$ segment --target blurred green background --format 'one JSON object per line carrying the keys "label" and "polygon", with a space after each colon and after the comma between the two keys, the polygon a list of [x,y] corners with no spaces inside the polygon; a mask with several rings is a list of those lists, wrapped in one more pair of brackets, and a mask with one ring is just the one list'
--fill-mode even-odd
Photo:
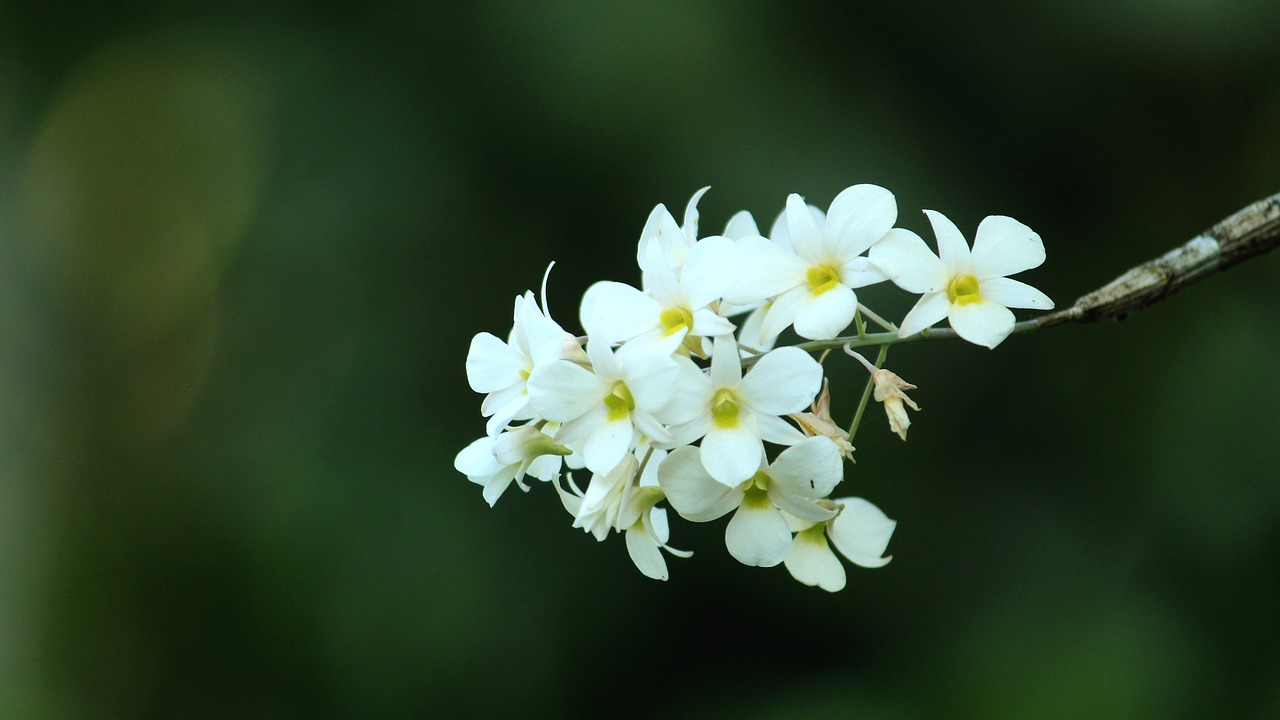
{"label": "blurred green background", "polygon": [[[857,439],[858,463],[840,493],[866,496],[900,522],[884,570],[849,569],[849,587],[835,596],[794,582],[784,570],[740,567],[723,549],[723,523],[674,525],[672,545],[697,551],[659,584],[636,573],[619,538],[598,544],[574,528],[548,487],[507,495],[491,510],[451,463],[484,427],[462,365],[473,333],[508,331],[513,296],[536,285],[550,260],[552,312],[573,327],[580,293],[598,278],[638,282],[633,248],[648,212],[659,201],[678,212],[703,184],[702,232],[717,233],[734,210],[750,209],[766,228],[792,191],[823,207],[846,185],[873,181],[896,192],[901,224],[930,237],[921,208],[943,210],[969,234],[985,214],[1013,214],[1044,236],[1049,262],[1023,277],[1063,304],[1280,187],[1280,4],[1266,0],[1128,0],[1061,4],[648,2],[643,3],[96,4],[0,3],[0,718],[846,717],[877,718],[1280,718],[1280,328],[1275,319],[1280,257],[1255,259],[1120,323],[1014,336],[995,352],[957,343],[905,346],[889,356],[923,408],[903,445],[875,409]],[[851,413],[858,374],[850,365],[833,380],[837,417]],[[899,318],[913,298],[884,286],[862,296]]]}

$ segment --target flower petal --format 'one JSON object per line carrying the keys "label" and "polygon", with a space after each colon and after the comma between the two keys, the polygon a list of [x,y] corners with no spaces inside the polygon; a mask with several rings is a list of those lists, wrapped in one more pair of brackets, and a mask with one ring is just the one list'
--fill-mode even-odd
{"label": "flower petal", "polygon": [[899,329],[899,336],[905,338],[916,334],[934,325],[947,316],[951,306],[950,302],[945,291],[924,294],[903,320]]}
{"label": "flower petal", "polygon": [[488,393],[503,389],[521,382],[520,372],[526,369],[527,361],[522,355],[502,340],[486,331],[473,336],[466,360],[466,371],[469,385],[475,392]]}
{"label": "flower petal", "polygon": [[829,339],[837,336],[852,323],[857,305],[856,295],[852,289],[842,284],[837,284],[815,296],[810,292],[796,314],[794,321],[794,328],[797,334],[807,339]]}
{"label": "flower petal", "polygon": [[736,213],[730,218],[726,225],[723,235],[731,239],[738,240],[750,236],[760,236],[759,228],[750,212],[744,210]]}
{"label": "flower petal", "polygon": [[979,280],[1010,275],[1041,265],[1047,257],[1041,237],[1023,223],[1006,216],[989,216],[981,222],[975,235],[972,254],[973,270]]}
{"label": "flower petal", "polygon": [[659,317],[662,309],[656,300],[633,287],[618,282],[602,281],[594,284],[584,293],[580,307],[580,322],[589,335],[598,336],[606,342],[613,343],[628,340],[648,330],[660,326]]}
{"label": "flower petal", "polygon": [[962,304],[953,304],[948,313],[949,322],[958,335],[969,342],[994,349],[1012,332],[1015,322],[1014,314],[1002,305],[984,299],[979,301]]}
{"label": "flower petal", "polygon": [[764,414],[781,415],[800,411],[808,406],[820,389],[822,377],[822,368],[812,356],[796,347],[789,346],[772,350],[761,357],[743,379],[738,388],[739,395],[756,410]]}
{"label": "flower petal", "polygon": [[659,548],[645,530],[642,524],[638,523],[626,529],[626,544],[630,558],[641,573],[650,578],[663,581],[668,580],[668,571],[665,561]]}
{"label": "flower petal", "polygon": [[923,210],[933,226],[939,249],[939,257],[951,275],[969,273],[971,266],[971,253],[967,242],[964,236],[951,220],[939,212],[931,210]]}
{"label": "flower petal", "polygon": [[766,497],[762,497],[763,502],[750,503],[744,502],[727,525],[725,535],[726,545],[730,554],[741,563],[751,566],[772,567],[782,563],[788,554],[791,542],[791,535],[787,525],[781,514]]}
{"label": "flower petal", "polygon": [[869,251],[869,259],[875,265],[899,287],[909,292],[922,294],[944,290],[947,284],[947,268],[916,233],[896,227]]}
{"label": "flower petal", "polygon": [[658,465],[658,479],[669,503],[684,518],[694,522],[707,522],[723,516],[740,505],[743,497],[743,491],[722,484],[714,480],[703,466],[699,448],[684,446],[673,451]]}
{"label": "flower petal", "polygon": [[752,477],[762,464],[764,456],[763,444],[759,436],[746,427],[723,428],[713,425],[703,439],[701,445],[701,459],[704,467],[714,480],[730,487],[734,487]]}
{"label": "flower petal", "polygon": [[714,337],[713,353],[711,361],[710,374],[711,383],[715,389],[736,387],[742,379],[741,359],[734,339],[731,334]]}
{"label": "flower petal", "polygon": [[631,448],[634,437],[634,427],[629,416],[615,420],[606,420],[598,425],[588,437],[583,448],[583,455],[588,469],[595,473],[606,473],[615,468]]}
{"label": "flower petal", "polygon": [[791,251],[770,240],[755,235],[736,240],[736,250],[739,276],[733,284],[724,291],[724,299],[736,304],[748,305],[782,293],[804,282],[807,265]]}
{"label": "flower petal", "polygon": [[739,279],[739,249],[737,243],[725,237],[713,236],[700,240],[690,249],[681,272],[679,282],[690,309],[701,308],[722,297]]}
{"label": "flower petal", "polygon": [[866,257],[858,256],[847,262],[840,268],[840,277],[841,283],[851,288],[859,288],[883,282],[889,279],[885,274]]}
{"label": "flower petal", "polygon": [[789,493],[809,498],[825,498],[843,478],[843,464],[836,444],[826,437],[818,436],[809,438],[783,451],[768,468],[767,472],[774,484],[782,485]]}
{"label": "flower petal", "polygon": [[897,212],[895,197],[887,189],[871,184],[859,184],[848,188],[838,194],[831,204],[826,217],[825,234],[829,245],[833,245],[837,257],[846,262],[869,248],[883,237],[892,227],[896,220]]}
{"label": "flower petal", "polygon": [[829,526],[830,537],[838,550],[853,563],[863,567],[872,568],[881,567],[892,559],[883,556],[897,523],[890,519],[873,504],[861,498],[841,498],[835,501],[844,505],[842,512]]}
{"label": "flower petal", "polygon": [[785,560],[785,566],[796,580],[806,585],[819,587],[829,592],[836,592],[844,588],[846,581],[846,574],[843,566],[830,548],[826,540],[823,526],[819,525],[798,533],[792,542]]}
{"label": "flower petal", "polygon": [[821,223],[815,222],[815,217],[802,197],[792,192],[787,199],[785,212],[788,232],[793,251],[798,256],[811,264],[826,261]]}
{"label": "flower petal", "polygon": [[1054,307],[1053,301],[1041,291],[1025,283],[1010,278],[998,277],[980,281],[979,294],[986,299],[1009,308],[1029,308],[1046,310]]}
{"label": "flower petal", "polygon": [[660,203],[651,212],[642,230],[637,248],[637,265],[643,268],[646,264],[646,254],[649,239],[658,239],[667,257],[670,266],[677,267],[682,264],[687,248],[682,230],[666,207]]}
{"label": "flower petal", "polygon": [[591,371],[571,361],[561,360],[535,368],[528,381],[529,400],[534,410],[540,417],[557,422],[566,422],[582,416],[599,404],[609,391],[609,386]]}
{"label": "flower petal", "polygon": [[762,345],[772,346],[778,337],[794,320],[797,313],[809,297],[808,287],[801,286],[792,288],[775,299],[761,323],[760,336],[759,340]]}

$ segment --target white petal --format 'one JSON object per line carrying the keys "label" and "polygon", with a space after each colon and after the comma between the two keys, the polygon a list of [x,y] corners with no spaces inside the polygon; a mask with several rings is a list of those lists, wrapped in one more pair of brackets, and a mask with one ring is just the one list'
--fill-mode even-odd
{"label": "white petal", "polygon": [[673,360],[677,363],[678,372],[673,381],[666,389],[666,403],[661,409],[653,412],[662,423],[669,424],[682,424],[691,420],[708,408],[715,390],[707,374],[690,359],[681,357]]}
{"label": "white petal", "polygon": [[1030,308],[1046,310],[1054,308],[1054,303],[1049,297],[1039,290],[1022,282],[1008,278],[999,277],[980,281],[979,294],[986,299],[1009,308]]}
{"label": "white petal", "polygon": [[966,240],[954,223],[941,213],[931,210],[924,210],[933,228],[939,246],[939,257],[951,275],[969,273],[971,267],[970,250]]}
{"label": "white petal", "polygon": [[488,504],[491,507],[495,506],[496,502],[511,484],[514,479],[514,473],[499,473],[489,478],[485,484],[482,493],[482,497]]}
{"label": "white petal", "polygon": [[801,258],[811,263],[825,262],[822,231],[822,224],[817,222],[802,197],[794,193],[788,196],[786,207],[786,221],[793,252]]}
{"label": "white petal", "polygon": [[994,349],[999,344],[1012,332],[1015,322],[1014,314],[1004,306],[985,300],[952,305],[948,315],[949,322],[960,337],[972,343]]}
{"label": "white petal", "polygon": [[1023,223],[1006,216],[989,216],[981,222],[975,235],[972,258],[974,272],[979,280],[1010,275],[1039,266],[1045,261],[1046,255],[1041,237]]}
{"label": "white petal", "polygon": [[529,379],[528,387],[531,404],[540,417],[557,422],[566,422],[582,416],[599,404],[611,388],[590,371],[571,361],[562,360],[535,368]]}
{"label": "white petal", "polygon": [[840,277],[841,283],[851,288],[859,288],[883,282],[889,279],[885,274],[866,257],[858,256],[847,262],[840,268]]}
{"label": "white petal", "polygon": [[609,343],[600,337],[589,337],[586,347],[586,352],[591,365],[591,370],[602,383],[611,384],[622,378],[620,358],[616,357]]}
{"label": "white petal", "polygon": [[701,308],[722,297],[739,279],[738,261],[739,255],[737,244],[728,238],[713,236],[698,241],[689,251],[682,269],[679,282],[690,308]]}
{"label": "white petal", "polygon": [[744,503],[737,511],[726,527],[725,539],[728,552],[740,562],[750,566],[771,567],[780,564],[787,556],[791,542],[791,535],[785,520],[765,497],[762,503]]}
{"label": "white petal", "polygon": [[643,268],[648,241],[655,238],[661,243],[671,266],[679,266],[682,262],[687,248],[681,228],[663,204],[658,204],[650,214],[641,233],[637,249],[637,265]]}
{"label": "white petal", "polygon": [[466,360],[466,371],[469,384],[475,392],[488,393],[503,389],[522,382],[520,372],[526,369],[527,361],[522,355],[500,339],[490,333],[484,332],[473,337]]}
{"label": "white petal", "polygon": [[787,446],[794,445],[804,440],[807,436],[785,420],[777,416],[755,413],[753,417],[756,427],[756,431],[765,442]]}
{"label": "white petal", "polygon": [[769,467],[767,471],[773,483],[781,485],[794,494],[810,498],[825,498],[843,478],[843,463],[836,445],[828,438],[819,436],[809,438],[783,451]]}
{"label": "white petal", "polygon": [[869,260],[878,267],[899,287],[910,292],[920,294],[945,290],[948,280],[946,267],[919,236],[909,230],[895,228],[869,251]]}
{"label": "white petal", "polygon": [[577,344],[574,338],[552,319],[542,313],[535,302],[529,300],[522,312],[522,329],[529,354],[535,366],[556,360],[565,355],[566,348],[574,348]]}
{"label": "white petal", "polygon": [[788,249],[762,237],[753,236],[736,240],[736,253],[739,259],[737,268],[739,276],[733,284],[724,291],[724,299],[737,304],[751,304],[782,293],[804,282],[807,264]]}
{"label": "white petal", "polygon": [[710,337],[732,334],[736,329],[733,323],[706,308],[696,310],[692,313],[693,323],[692,334],[699,336]]}
{"label": "white petal", "polygon": [[455,457],[454,467],[459,472],[469,477],[487,477],[497,472],[503,467],[496,459],[493,453],[495,439],[491,437],[483,437],[472,442]]}
{"label": "white petal", "polygon": [[772,304],[761,325],[760,342],[765,345],[772,345],[780,334],[794,321],[797,313],[807,300],[809,296],[808,286],[800,286],[787,291],[777,298]]}
{"label": "white petal", "polygon": [[816,296],[811,293],[795,315],[794,325],[797,334],[808,339],[828,339],[836,337],[852,323],[857,303],[856,295],[853,290],[842,284],[838,284]]}
{"label": "white petal", "polygon": [[828,520],[836,516],[836,511],[824,507],[811,500],[789,492],[780,486],[770,485],[768,495],[772,503],[785,512],[803,521],[814,522],[820,522]]}
{"label": "white petal", "polygon": [[844,588],[846,581],[846,576],[843,566],[827,544],[825,536],[821,528],[816,528],[811,530],[801,531],[792,542],[785,560],[785,566],[794,578],[805,585],[817,586],[829,592],[836,592]]}
{"label": "white petal", "polygon": [[696,522],[704,522],[716,519],[737,508],[743,497],[742,491],[724,485],[714,480],[702,465],[699,449],[685,446],[672,451],[658,466],[659,482],[671,505],[683,518]]}
{"label": "white petal", "polygon": [[697,235],[699,219],[697,208],[698,203],[703,195],[710,189],[710,185],[697,190],[687,204],[684,216],[684,222],[682,228],[684,235],[687,244],[692,245],[697,239]]}
{"label": "white petal", "polygon": [[742,378],[741,359],[734,338],[729,335],[715,337],[710,370],[710,377],[712,385],[716,389],[737,387]]}
{"label": "white petal", "polygon": [[923,295],[903,320],[899,328],[899,336],[905,338],[916,334],[934,325],[948,315],[951,305],[945,290]]}
{"label": "white petal", "polygon": [[598,425],[588,437],[582,452],[588,469],[596,473],[606,473],[615,468],[631,448],[634,435],[634,429],[629,416],[618,420],[608,420]]}
{"label": "white petal", "polygon": [[829,526],[828,530],[832,541],[843,555],[857,565],[869,568],[881,567],[889,562],[891,558],[883,556],[896,525],[895,521],[891,520],[873,504],[861,498],[849,497],[836,500],[844,505],[843,511]]}
{"label": "white petal", "polygon": [[822,368],[809,354],[795,347],[783,347],[771,351],[760,358],[739,384],[738,393],[756,410],[764,414],[781,415],[802,410],[811,403],[821,386]]}
{"label": "white petal", "polygon": [[600,281],[589,287],[582,298],[580,310],[580,322],[589,335],[600,337],[607,342],[614,343],[630,339],[647,330],[660,326],[659,318],[662,308],[653,298],[630,286],[612,281]]}
{"label": "white petal", "polygon": [[827,213],[825,232],[828,242],[834,243],[837,257],[845,261],[864,252],[884,236],[892,227],[896,219],[896,202],[893,195],[887,189],[871,184],[860,184],[848,188],[838,194],[831,204]]}
{"label": "white petal", "polygon": [[684,298],[675,270],[668,264],[660,243],[655,239],[651,239],[646,250],[646,262],[642,267],[642,286],[644,293],[654,298],[661,307],[669,307],[683,304]]}
{"label": "white petal", "polygon": [[668,579],[668,571],[665,561],[660,550],[639,523],[628,528],[626,532],[626,543],[629,555],[636,567],[644,575],[653,579],[664,581]]}
{"label": "white petal", "polygon": [[621,361],[620,374],[638,409],[653,413],[670,402],[668,392],[681,374],[681,366],[669,355],[647,352],[644,347],[627,345],[618,351],[617,358]]}
{"label": "white petal", "polygon": [[750,212],[744,210],[736,213],[730,218],[726,225],[724,236],[732,239],[737,240],[750,236],[760,236],[759,228]]}
{"label": "white petal", "polygon": [[701,459],[704,467],[714,480],[730,487],[734,487],[752,477],[762,464],[764,454],[762,440],[749,429],[741,426],[734,428],[721,428],[713,425],[701,442]]}
{"label": "white petal", "polygon": [[482,413],[492,413],[486,424],[486,432],[491,436],[495,436],[505,428],[512,421],[518,419],[525,419],[529,417],[529,399],[524,387],[517,385],[499,392],[490,394],[482,404]]}

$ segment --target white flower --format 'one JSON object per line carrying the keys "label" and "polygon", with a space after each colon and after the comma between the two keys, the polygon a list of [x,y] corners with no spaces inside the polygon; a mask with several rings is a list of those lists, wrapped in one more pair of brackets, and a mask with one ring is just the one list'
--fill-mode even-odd
{"label": "white flower", "polygon": [[637,262],[642,268],[646,263],[645,258],[650,240],[657,239],[669,266],[677,275],[684,263],[688,251],[697,240],[699,214],[696,207],[701,197],[710,189],[705,187],[694,193],[686,207],[683,225],[677,225],[675,219],[663,204],[659,203],[650,214],[642,231],[637,249]]}
{"label": "white flower", "polygon": [[795,194],[788,196],[784,223],[775,223],[772,242],[760,237],[748,237],[737,240],[742,260],[739,282],[725,294],[726,301],[745,305],[776,296],[764,319],[759,338],[746,338],[769,344],[787,327],[793,325],[798,335],[810,339],[833,339],[852,322],[858,302],[854,289],[882,281],[887,278],[862,255],[888,233],[896,219],[896,205],[893,195],[882,187],[863,184],[845,189],[834,199],[826,216]]}
{"label": "white flower", "polygon": [[905,229],[895,229],[871,250],[870,260],[904,290],[924,294],[904,319],[899,331],[901,337],[914,335],[946,318],[959,336],[973,343],[993,349],[1009,335],[1016,322],[1009,308],[1051,309],[1054,303],[1042,292],[1029,285],[1006,277],[1038,266],[1045,260],[1045,250],[1040,237],[1024,224],[1006,216],[989,216],[979,224],[972,251],[956,226],[941,213],[925,210],[938,240],[939,255],[935,256],[919,236]]}
{"label": "white flower", "polygon": [[655,440],[670,440],[664,424],[687,421],[695,412],[683,398],[680,387],[694,388],[705,379],[690,360],[659,354],[642,346],[627,346],[614,353],[605,341],[590,337],[586,346],[591,368],[570,360],[561,360],[537,366],[527,382],[533,410],[540,416],[562,424],[556,436],[557,441],[580,449],[587,467],[598,474],[612,470],[635,445],[637,432]]}
{"label": "white flower", "polygon": [[834,444],[826,438],[814,436],[783,451],[773,463],[766,465],[745,482],[728,488],[706,472],[699,448],[685,447],[673,451],[659,467],[658,477],[669,502],[682,517],[697,522],[710,521],[736,510],[726,529],[726,545],[731,555],[744,564],[769,567],[781,563],[787,555],[791,542],[791,535],[781,510],[812,522],[820,522],[834,517],[834,511],[815,502],[830,493],[843,477],[842,460]]}
{"label": "white flower", "polygon": [[485,428],[490,436],[495,436],[513,420],[526,420],[536,417],[530,410],[526,382],[535,366],[582,353],[575,338],[560,327],[536,302],[531,291],[515,299],[514,322],[506,343],[488,332],[478,333],[472,340],[466,362],[467,380],[474,391],[487,394],[482,403],[482,415],[490,417]]}
{"label": "white flower", "polygon": [[684,342],[690,343],[693,351],[702,352],[701,338],[730,333],[735,329],[733,324],[716,313],[712,305],[735,280],[736,250],[733,242],[723,237],[713,236],[700,240],[688,249],[679,273],[672,269],[658,239],[650,239],[641,260],[643,291],[622,283],[607,281],[595,283],[585,293],[580,306],[580,320],[589,335],[614,343],[629,341],[633,344],[652,344],[670,354]]}
{"label": "white flower", "polygon": [[763,355],[744,376],[738,351],[732,336],[717,336],[714,342],[709,381],[704,381],[697,392],[681,402],[697,414],[690,421],[669,428],[677,446],[702,438],[702,462],[710,475],[726,486],[736,486],[754,475],[764,459],[763,441],[791,446],[804,438],[802,433],[779,417],[803,409],[817,393],[822,377],[822,367],[808,354],[795,347],[780,348]]}
{"label": "white flower", "polygon": [[833,505],[841,510],[835,518],[824,522],[814,522],[796,518],[789,519],[790,526],[796,533],[785,559],[785,565],[795,579],[807,585],[820,587],[830,592],[840,591],[845,585],[846,578],[843,566],[827,544],[828,535],[839,551],[854,564],[868,568],[882,567],[892,558],[883,556],[896,525],[895,521],[889,519],[873,504],[861,498],[849,497],[833,500]]}
{"label": "white flower", "polygon": [[552,480],[561,468],[561,456],[570,454],[570,450],[553,442],[546,428],[539,429],[530,425],[523,425],[495,437],[485,436],[471,443],[456,456],[454,466],[472,482],[484,486],[483,497],[492,507],[513,481],[524,490],[529,490],[522,480],[527,473],[543,481]]}
{"label": "white flower", "polygon": [[565,506],[575,517],[574,527],[580,527],[601,542],[611,530],[624,532],[629,555],[637,568],[648,577],[664,581],[669,579],[666,564],[660,549],[680,557],[691,557],[691,552],[678,550],[667,545],[669,534],[666,510],[654,507],[666,497],[658,485],[656,469],[666,455],[665,451],[655,449],[639,481],[634,482],[639,463],[634,455],[629,455],[608,474],[594,474],[585,494],[569,480],[570,492],[555,484]]}

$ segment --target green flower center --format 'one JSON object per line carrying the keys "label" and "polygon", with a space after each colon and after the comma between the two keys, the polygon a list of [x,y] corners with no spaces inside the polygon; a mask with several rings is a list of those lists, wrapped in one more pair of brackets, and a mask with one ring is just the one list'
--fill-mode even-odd
{"label": "green flower center", "polygon": [[959,275],[952,279],[947,287],[947,294],[950,301],[955,304],[963,305],[983,300],[979,294],[979,281],[972,275]]}
{"label": "green flower center", "polygon": [[840,281],[840,275],[839,271],[824,263],[809,268],[806,275],[807,280],[811,288],[811,294],[817,296],[822,294],[838,285]]}
{"label": "green flower center", "polygon": [[669,336],[683,329],[687,330],[692,328],[693,321],[691,313],[687,310],[682,308],[667,308],[662,311],[660,315],[660,320],[664,328],[664,335]]}
{"label": "green flower center", "polygon": [[770,508],[773,504],[768,496],[767,491],[755,485],[749,484],[744,493],[742,504],[744,507],[757,510]]}
{"label": "green flower center", "polygon": [[712,403],[712,419],[717,427],[725,429],[733,428],[739,426],[739,408],[732,391],[728,389],[721,389],[714,395]]}
{"label": "green flower center", "polygon": [[610,392],[603,401],[607,409],[607,417],[609,421],[618,421],[627,418],[635,406],[634,399],[626,386],[623,382],[617,381]]}

